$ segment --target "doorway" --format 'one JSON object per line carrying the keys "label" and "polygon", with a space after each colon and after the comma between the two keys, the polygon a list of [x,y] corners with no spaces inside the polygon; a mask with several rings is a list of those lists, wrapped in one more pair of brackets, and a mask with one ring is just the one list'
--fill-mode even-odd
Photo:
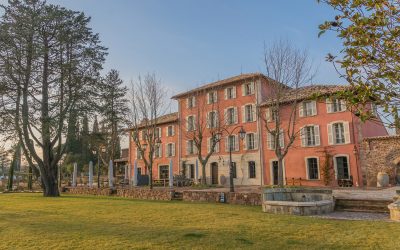
{"label": "doorway", "polygon": [[272,174],[271,178],[272,180],[272,185],[278,185],[279,173],[278,161],[273,161],[271,162],[272,166],[271,165],[272,169]]}
{"label": "doorway", "polygon": [[218,184],[218,163],[214,162],[212,163],[211,164],[211,184]]}

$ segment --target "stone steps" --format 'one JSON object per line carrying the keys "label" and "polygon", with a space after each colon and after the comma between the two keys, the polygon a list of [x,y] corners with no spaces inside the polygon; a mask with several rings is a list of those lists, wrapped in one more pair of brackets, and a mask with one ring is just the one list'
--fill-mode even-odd
{"label": "stone steps", "polygon": [[174,194],[172,200],[178,201],[182,201],[183,199],[183,193],[181,192],[174,192]]}
{"label": "stone steps", "polygon": [[335,211],[339,211],[360,212],[366,212],[385,213],[389,213],[388,205],[394,201],[391,200],[380,200],[374,199],[376,200],[369,199],[371,200],[361,199],[351,199],[337,198],[335,201]]}

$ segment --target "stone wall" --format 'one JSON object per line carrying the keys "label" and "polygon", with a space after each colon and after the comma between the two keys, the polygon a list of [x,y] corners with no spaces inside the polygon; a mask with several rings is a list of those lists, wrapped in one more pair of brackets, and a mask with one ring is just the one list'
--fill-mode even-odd
{"label": "stone wall", "polygon": [[112,195],[115,191],[113,189],[107,188],[98,188],[80,187],[65,187],[63,191],[71,194],[88,195],[93,195],[108,196]]}
{"label": "stone wall", "polygon": [[66,187],[64,191],[71,194],[88,195],[92,195],[113,196],[130,198],[134,199],[155,200],[172,200],[172,199],[174,193],[175,192],[167,189],[158,189],[156,188],[152,190],[145,188],[120,189],[99,188],[77,187]]}
{"label": "stone wall", "polygon": [[[262,205],[261,198],[261,194],[257,193],[234,193],[224,192],[225,198],[225,202],[230,204],[251,205]],[[209,191],[204,191],[198,190],[200,191],[187,190],[189,191],[183,191],[183,201],[197,202],[201,202],[220,203],[220,198],[221,192]]]}
{"label": "stone wall", "polygon": [[394,185],[400,180],[396,180],[396,176],[400,179],[400,136],[385,136],[381,137],[377,137],[365,138],[362,143],[360,149],[361,171],[363,175],[364,185],[376,187],[377,181],[377,176],[378,172],[386,172],[389,176],[390,180],[390,184]]}
{"label": "stone wall", "polygon": [[117,189],[117,191],[116,195],[119,197],[123,197],[135,199],[154,200],[172,200],[174,194],[174,190],[162,189],[157,189],[157,188],[150,190],[151,189],[139,188],[133,188],[131,189]]}

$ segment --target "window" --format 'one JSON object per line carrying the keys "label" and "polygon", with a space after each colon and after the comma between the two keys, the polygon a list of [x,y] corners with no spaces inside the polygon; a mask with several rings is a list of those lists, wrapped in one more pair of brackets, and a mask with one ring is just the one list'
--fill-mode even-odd
{"label": "window", "polygon": [[350,177],[348,159],[348,157],[344,156],[339,156],[335,158],[336,171],[337,179],[349,179]]}
{"label": "window", "polygon": [[238,151],[239,149],[239,143],[238,145],[237,135],[231,135],[227,137],[226,138],[225,144],[226,148],[225,147],[226,151],[226,152],[233,151]]}
{"label": "window", "polygon": [[196,152],[195,148],[196,150],[196,148],[193,140],[188,140],[187,143],[187,154],[195,154]]}
{"label": "window", "polygon": [[226,100],[231,99],[237,98],[236,97],[236,87],[234,86],[230,87],[229,87],[225,89],[225,98]]}
{"label": "window", "polygon": [[142,140],[146,140],[147,135],[147,131],[145,130],[143,130],[141,134],[142,134]]}
{"label": "window", "polygon": [[162,134],[162,132],[161,128],[157,127],[155,130],[155,138],[161,138]]}
{"label": "window", "polygon": [[332,113],[345,111],[346,109],[346,104],[345,100],[343,100],[335,98],[334,99],[328,98],[326,101],[327,109],[327,113]]}
{"label": "window", "polygon": [[266,111],[266,121],[269,122],[275,121],[277,116],[277,113],[274,108],[268,108]]}
{"label": "window", "polygon": [[207,114],[207,127],[210,128],[216,128],[218,125],[218,113],[216,111],[212,111]]}
{"label": "window", "polygon": [[316,158],[308,158],[306,159],[307,169],[307,174],[308,174],[307,178],[310,180],[315,180],[319,179],[319,174],[318,159]]}
{"label": "window", "polygon": [[244,108],[244,116],[243,118],[244,122],[251,122],[255,121],[254,116],[255,116],[254,111],[254,106],[251,104],[247,105],[245,105]]}
{"label": "window", "polygon": [[188,116],[187,119],[187,131],[191,131],[195,130],[195,121],[194,116]]}
{"label": "window", "polygon": [[335,123],[328,124],[328,141],[330,145],[341,144],[346,144],[350,143],[349,123],[350,122],[333,122]]}
{"label": "window", "polygon": [[[267,136],[267,141],[268,149],[273,150],[275,150],[275,134],[271,133],[268,133]],[[284,136],[283,129],[281,129],[279,135],[279,144],[282,149],[284,146]]]}
{"label": "window", "polygon": [[333,123],[334,138],[335,144],[344,144],[345,142],[344,132],[344,128],[343,123],[335,123],[334,125]]}
{"label": "window", "polygon": [[160,145],[160,146],[155,148],[155,152],[154,153],[156,158],[161,158],[162,156],[162,145]]}
{"label": "window", "polygon": [[167,127],[167,136],[169,137],[174,136],[175,132],[174,130],[174,126],[171,125]]}
{"label": "window", "polygon": [[232,107],[227,109],[226,108],[225,114],[226,120],[226,124],[229,125],[236,124],[238,122],[237,115],[237,108]]}
{"label": "window", "polygon": [[236,162],[231,162],[232,172],[233,178],[237,178],[237,173]]}
{"label": "window", "polygon": [[166,153],[167,157],[170,157],[175,156],[175,144],[173,143],[169,143],[167,144]]}
{"label": "window", "polygon": [[141,175],[142,174],[142,170],[139,166],[137,169],[138,176],[139,175]]}
{"label": "window", "polygon": [[207,143],[207,152],[211,152],[211,151],[213,144],[214,140],[216,140],[216,145],[215,143],[214,151],[212,152],[216,153],[219,152],[219,143],[220,137],[219,135],[215,135],[212,137],[208,138]]}
{"label": "window", "polygon": [[188,97],[187,99],[187,103],[186,107],[191,109],[191,108],[195,107],[195,96],[191,96],[193,97]]}
{"label": "window", "polygon": [[208,95],[208,104],[212,104],[217,102],[217,91],[212,91],[214,92],[209,92]]}
{"label": "window", "polygon": [[142,157],[141,152],[139,148],[136,148],[136,159],[142,159]]}
{"label": "window", "polygon": [[249,161],[248,164],[248,170],[249,178],[256,178],[256,169],[255,162],[253,161]]}
{"label": "window", "polygon": [[169,177],[169,166],[167,165],[163,165],[165,166],[160,166],[159,169],[159,179],[168,179]]}
{"label": "window", "polygon": [[320,139],[319,126],[317,125],[310,125],[303,127],[301,130],[301,143],[303,147],[318,146],[320,145]]}
{"label": "window", "polygon": [[254,83],[252,82],[248,82],[250,83],[246,83],[242,85],[242,95],[245,96],[251,95],[254,94]]}
{"label": "window", "polygon": [[256,137],[257,136],[253,133],[247,133],[246,136],[246,142],[245,140],[246,145],[246,149],[249,150],[253,150],[257,148],[258,147]]}
{"label": "window", "polygon": [[299,111],[300,114],[298,115],[301,117],[313,116],[317,114],[316,107],[316,101],[305,101],[301,103]]}

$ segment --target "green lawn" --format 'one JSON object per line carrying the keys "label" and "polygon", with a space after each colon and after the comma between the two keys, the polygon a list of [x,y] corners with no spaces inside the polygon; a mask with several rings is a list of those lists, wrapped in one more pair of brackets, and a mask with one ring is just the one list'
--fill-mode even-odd
{"label": "green lawn", "polygon": [[29,248],[46,249],[126,249],[130,248],[149,249],[175,248],[182,249],[240,249],[244,248],[263,249],[287,248],[298,249],[319,249],[323,248],[342,249],[370,248],[377,249],[397,249],[400,245],[400,223],[326,220],[306,217],[272,215],[263,213],[260,207],[241,206],[237,205],[172,202],[140,201],[118,198],[63,195],[61,198],[44,198],[39,194],[0,194],[0,249],[25,249]]}

